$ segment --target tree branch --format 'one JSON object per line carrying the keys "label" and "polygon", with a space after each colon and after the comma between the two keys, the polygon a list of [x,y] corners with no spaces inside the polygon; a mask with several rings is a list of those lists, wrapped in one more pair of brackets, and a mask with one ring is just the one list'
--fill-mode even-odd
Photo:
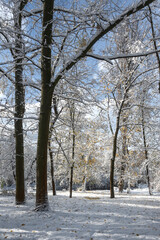
{"label": "tree branch", "polygon": [[150,15],[149,15],[151,27],[153,39],[154,47],[156,52],[156,56],[159,68],[159,94],[160,92],[160,58],[158,53],[158,49],[155,37],[155,33],[153,21],[152,16],[152,12],[150,6],[148,6]]}
{"label": "tree branch", "polygon": [[156,0],[142,0],[144,1],[140,1],[136,6],[132,7],[128,10],[127,10],[113,21],[107,24],[107,26],[102,29],[101,29],[98,31],[97,32],[83,49],[72,59],[67,63],[65,65],[55,77],[52,82],[52,83],[51,87],[53,91],[56,85],[57,85],[59,81],[62,77],[64,73],[72,68],[78,61],[86,56],[89,51],[99,39],[103,38],[102,37],[113,29],[127,17],[128,17],[134,13],[135,13],[142,9],[150,4]]}
{"label": "tree branch", "polygon": [[87,53],[86,56],[89,57],[99,60],[105,61],[113,65],[113,64],[108,57],[103,56],[95,54]]}

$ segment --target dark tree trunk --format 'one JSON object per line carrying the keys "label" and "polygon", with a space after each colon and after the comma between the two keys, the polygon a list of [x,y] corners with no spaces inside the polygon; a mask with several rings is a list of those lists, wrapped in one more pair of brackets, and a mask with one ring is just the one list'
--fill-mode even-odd
{"label": "dark tree trunk", "polygon": [[70,193],[70,198],[72,198],[72,193],[73,179],[73,170],[74,166],[72,165],[70,169],[70,187],[69,185]]}
{"label": "dark tree trunk", "polygon": [[71,124],[72,128],[72,163],[70,171],[70,188],[69,186],[70,192],[70,198],[72,198],[72,194],[73,180],[73,174],[74,164],[75,148],[75,142],[76,138],[75,133],[75,108],[74,101],[72,104],[71,102],[70,111]]}
{"label": "dark tree trunk", "polygon": [[48,144],[49,126],[50,118],[51,102],[52,98],[50,90],[46,85],[45,88],[42,84],[43,88],[41,98],[40,118],[39,121],[38,141],[37,148],[37,177],[36,198],[36,202],[37,210],[47,210],[48,208],[47,184],[47,154]]}
{"label": "dark tree trunk", "polygon": [[119,108],[118,115],[117,114],[116,128],[113,141],[113,148],[112,157],[110,163],[110,198],[114,198],[115,197],[114,190],[114,171],[115,163],[117,148],[117,140],[120,127],[120,119],[121,113],[125,100],[127,93],[127,91],[130,89],[128,88],[127,87],[126,92],[123,98],[123,99]]}
{"label": "dark tree trunk", "polygon": [[145,130],[144,115],[144,110],[142,106],[142,128],[143,138],[144,150],[145,160],[147,161],[146,168],[146,174],[148,186],[150,196],[151,195],[152,195],[150,180],[149,172],[148,159],[148,153],[147,148],[146,137]]}
{"label": "dark tree trunk", "polygon": [[51,106],[53,91],[50,86],[51,84],[51,52],[52,30],[53,14],[53,10],[54,0],[45,0],[43,10],[43,24],[42,41],[41,74],[42,85],[41,96],[40,112],[39,125],[38,135],[37,154],[37,173],[36,196],[36,209],[41,211],[48,210],[49,205],[48,204],[47,181],[47,154],[48,144],[49,130],[49,126],[51,111]]}
{"label": "dark tree trunk", "polygon": [[14,54],[15,66],[15,122],[14,120],[15,126],[15,133],[16,155],[16,204],[24,204],[25,202],[24,171],[24,153],[23,132],[23,119],[25,108],[25,94],[23,82],[23,59],[24,57],[23,52],[22,31],[21,27],[22,23],[22,18],[21,14],[24,7],[27,3],[27,1],[23,1],[23,3],[19,3],[19,7],[15,5],[16,9],[14,13],[14,25],[16,34],[15,35],[15,50]]}
{"label": "dark tree trunk", "polygon": [[152,193],[150,181],[149,168],[147,163],[146,168],[146,173],[148,186],[150,196],[151,194],[152,196]]}
{"label": "dark tree trunk", "polygon": [[121,111],[119,111],[117,119],[116,128],[115,134],[114,136],[113,147],[113,151],[111,160],[110,165],[110,198],[114,198],[115,197],[114,190],[114,168],[116,155],[117,147],[117,140],[118,136],[119,128],[120,115]]}
{"label": "dark tree trunk", "polygon": [[112,157],[110,164],[110,198],[114,198],[115,197],[114,190],[114,166],[115,158],[113,159]]}

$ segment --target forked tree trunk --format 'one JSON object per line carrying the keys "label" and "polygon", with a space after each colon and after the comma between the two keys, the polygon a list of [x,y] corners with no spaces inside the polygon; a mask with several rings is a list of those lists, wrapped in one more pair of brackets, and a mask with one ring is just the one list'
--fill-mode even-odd
{"label": "forked tree trunk", "polygon": [[117,148],[117,143],[118,135],[120,127],[120,119],[121,113],[125,100],[127,92],[129,89],[129,88],[127,89],[120,106],[119,109],[117,117],[116,126],[116,128],[113,141],[113,146],[112,157],[110,163],[110,198],[114,198],[115,197],[114,190],[114,173],[115,163]]}
{"label": "forked tree trunk", "polygon": [[48,144],[49,130],[49,126],[51,111],[51,105],[53,93],[53,89],[50,88],[51,82],[51,52],[52,32],[53,14],[53,10],[54,0],[45,0],[43,8],[43,24],[42,41],[41,74],[42,85],[41,96],[40,112],[39,125],[38,133],[37,154],[37,174],[36,197],[36,210],[41,210],[39,211],[48,210],[49,205],[48,203],[47,182],[47,154]]}

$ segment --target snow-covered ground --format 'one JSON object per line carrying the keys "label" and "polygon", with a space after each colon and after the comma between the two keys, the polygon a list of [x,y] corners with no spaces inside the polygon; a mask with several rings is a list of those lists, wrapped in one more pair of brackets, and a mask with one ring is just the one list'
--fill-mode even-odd
{"label": "snow-covered ground", "polygon": [[0,240],[4,239],[21,240],[35,239],[42,240],[74,240],[78,239],[91,240],[103,240],[107,239],[112,240],[121,240],[125,239],[130,240],[137,239],[160,240],[160,195],[149,196],[146,191],[142,190],[137,191],[132,191],[130,195],[117,193],[115,199],[109,199],[109,191],[73,192],[73,199],[68,198],[68,192],[57,192],[57,196],[53,196],[49,192],[50,211],[41,213],[33,211],[35,202],[35,196],[29,195],[25,206],[16,206],[14,203],[14,196],[6,196],[0,195]]}

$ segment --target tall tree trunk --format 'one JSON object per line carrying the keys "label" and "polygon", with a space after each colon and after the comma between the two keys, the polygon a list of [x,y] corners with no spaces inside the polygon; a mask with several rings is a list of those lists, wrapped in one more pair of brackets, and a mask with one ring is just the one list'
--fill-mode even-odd
{"label": "tall tree trunk", "polygon": [[16,82],[15,85],[16,89],[15,92],[15,132],[16,152],[16,204],[23,204],[25,201],[25,197],[24,178],[24,153],[23,134],[23,124],[24,104],[24,91],[23,86],[22,71],[22,64],[21,60],[17,60],[16,62],[15,73],[15,78]]}
{"label": "tall tree trunk", "polygon": [[36,209],[41,211],[48,210],[49,204],[48,204],[47,181],[47,156],[48,142],[49,130],[49,126],[51,111],[51,105],[53,93],[53,88],[50,87],[51,83],[51,50],[52,34],[53,12],[54,0],[45,0],[43,8],[43,24],[42,41],[41,74],[42,87],[41,96],[40,112],[39,125],[38,133],[37,156],[37,174],[36,197]]}
{"label": "tall tree trunk", "polygon": [[146,174],[148,186],[150,196],[151,194],[152,196],[152,193],[150,181],[149,171],[148,160],[148,153],[147,148],[146,137],[145,130],[144,115],[144,110],[142,105],[142,128],[143,138],[144,150],[145,160],[147,161],[146,166]]}
{"label": "tall tree trunk", "polygon": [[46,86],[42,85],[43,88],[41,98],[40,116],[39,123],[38,139],[37,150],[37,169],[36,174],[37,172],[36,197],[36,204],[37,210],[48,210],[47,181],[47,155],[48,143],[49,127],[50,117],[51,105],[52,95],[50,89]]}
{"label": "tall tree trunk", "polygon": [[24,7],[27,3],[27,1],[17,1],[15,4],[14,18],[15,36],[15,51],[14,55],[15,65],[15,122],[14,120],[15,128],[15,133],[16,155],[16,204],[23,204],[25,203],[24,170],[24,150],[23,131],[23,119],[25,108],[25,94],[23,82],[23,60],[24,56],[23,53],[22,32],[21,25],[22,27],[22,11]]}
{"label": "tall tree trunk", "polygon": [[69,186],[70,192],[70,198],[72,198],[72,194],[73,182],[73,173],[74,165],[75,149],[75,142],[76,138],[75,131],[75,105],[73,101],[70,106],[70,117],[71,121],[72,133],[72,164],[70,170],[70,188]]}
{"label": "tall tree trunk", "polygon": [[115,163],[117,148],[117,140],[120,127],[120,119],[121,113],[125,100],[127,92],[129,89],[129,87],[124,95],[123,100],[121,102],[117,116],[116,127],[116,128],[113,141],[113,146],[112,157],[110,163],[110,198],[114,198],[115,197],[114,190],[114,173]]}

